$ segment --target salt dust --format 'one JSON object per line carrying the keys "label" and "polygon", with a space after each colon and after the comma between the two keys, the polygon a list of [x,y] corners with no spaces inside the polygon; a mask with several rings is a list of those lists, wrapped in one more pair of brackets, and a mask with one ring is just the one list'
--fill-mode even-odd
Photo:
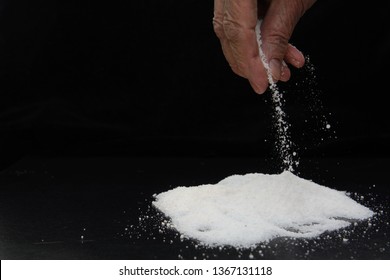
{"label": "salt dust", "polygon": [[[294,135],[298,138],[294,139],[300,142],[299,149],[301,151],[316,148],[328,143],[335,142],[338,138],[336,130],[337,126],[337,121],[334,117],[331,112],[328,111],[322,100],[323,92],[319,86],[315,67],[311,60],[310,56],[306,55],[304,67],[300,71],[296,73],[299,77],[294,86],[289,88],[289,96],[294,96],[295,107],[294,110],[294,118],[297,120],[305,120],[301,124],[303,129],[298,133]],[[310,146],[301,145],[304,143],[310,144]]]}
{"label": "salt dust", "polygon": [[269,84],[269,88],[272,94],[273,114],[273,121],[274,127],[276,134],[276,149],[278,153],[279,159],[282,165],[283,170],[293,171],[299,164],[297,153],[292,151],[294,145],[293,145],[290,134],[290,124],[288,123],[284,109],[284,104],[285,104],[282,92],[279,89],[277,85],[274,81],[272,77],[271,71],[265,55],[262,49],[262,41],[260,29],[261,25],[261,19],[257,23],[255,31],[259,50],[259,54],[262,62],[267,73],[268,80]]}
{"label": "salt dust", "polygon": [[374,212],[352,199],[344,192],[335,190],[298,177],[286,170],[282,173],[270,175],[257,173],[242,175],[234,175],[226,178],[216,184],[201,185],[196,187],[179,187],[156,195],[153,205],[171,219],[170,227],[175,229],[181,234],[181,238],[185,237],[197,240],[203,245],[212,246],[229,246],[248,248],[277,237],[308,238],[314,238],[326,232],[344,228],[359,220],[367,219],[373,216]]}

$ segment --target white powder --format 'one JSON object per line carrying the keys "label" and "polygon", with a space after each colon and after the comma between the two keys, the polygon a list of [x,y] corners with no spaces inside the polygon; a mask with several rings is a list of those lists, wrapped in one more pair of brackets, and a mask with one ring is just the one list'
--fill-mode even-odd
{"label": "white powder", "polygon": [[179,187],[156,195],[153,205],[171,219],[171,227],[175,228],[182,236],[198,240],[204,245],[215,246],[229,245],[237,247],[250,247],[256,244],[278,237],[309,238],[316,237],[325,232],[342,228],[351,225],[354,221],[368,218],[372,216],[373,212],[347,196],[345,192],[337,191],[298,177],[286,171],[276,175],[258,174],[236,175],[230,176],[214,185],[202,185],[195,187]]}
{"label": "white powder", "polygon": [[275,143],[277,151],[279,155],[279,159],[281,162],[283,170],[294,171],[295,167],[299,166],[299,162],[297,159],[297,152],[292,153],[293,144],[291,140],[289,129],[290,125],[286,119],[286,115],[284,111],[284,101],[282,93],[278,88],[276,83],[273,80],[270,68],[265,55],[262,49],[262,42],[260,29],[261,23],[261,19],[257,23],[255,32],[259,49],[259,54],[265,69],[268,77],[269,87],[272,93],[272,101],[274,108],[273,118],[274,122],[274,127],[276,132],[276,136],[277,142]]}

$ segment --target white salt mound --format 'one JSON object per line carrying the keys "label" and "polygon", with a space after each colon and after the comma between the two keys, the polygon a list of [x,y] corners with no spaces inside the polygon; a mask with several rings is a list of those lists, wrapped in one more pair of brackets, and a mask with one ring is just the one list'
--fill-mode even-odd
{"label": "white salt mound", "polygon": [[326,231],[336,230],[350,225],[353,221],[365,219],[373,216],[373,212],[347,196],[345,192],[334,190],[317,184],[311,181],[300,178],[286,171],[278,175],[258,174],[234,175],[226,178],[215,185],[208,184],[195,187],[179,187],[156,195],[153,204],[167,216],[171,218],[174,228],[186,237],[195,239],[206,245],[214,246],[229,245],[237,247],[248,247],[278,237],[312,238],[318,236]]}

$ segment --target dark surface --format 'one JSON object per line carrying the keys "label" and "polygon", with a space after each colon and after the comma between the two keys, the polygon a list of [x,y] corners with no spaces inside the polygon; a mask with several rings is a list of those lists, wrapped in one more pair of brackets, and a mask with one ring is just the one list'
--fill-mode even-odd
{"label": "dark surface", "polygon": [[[216,182],[231,174],[253,172],[276,172],[280,170],[280,162],[274,152],[275,140],[270,93],[259,96],[252,91],[247,81],[233,74],[223,57],[219,43],[212,29],[212,1],[149,0],[112,2],[55,0],[2,0],[0,4],[0,250],[1,258],[87,259],[220,258],[248,258],[249,251],[198,249],[189,241],[182,242],[174,233],[159,233],[152,220],[145,218],[152,194],[177,186]],[[299,169],[302,176],[331,187],[366,195],[364,202],[385,210],[370,228],[365,221],[353,229],[330,234],[332,238],[308,241],[277,240],[263,248],[265,258],[388,259],[390,250],[386,234],[388,230],[388,181],[390,128],[388,114],[387,92],[390,39],[387,26],[390,4],[386,1],[364,5],[337,0],[319,1],[303,16],[290,41],[311,58],[305,69],[293,70],[291,82],[279,85],[285,93],[287,115],[295,148],[303,159]],[[262,257],[257,250],[253,250],[255,258]]]}
{"label": "dark surface", "polygon": [[249,158],[126,158],[100,157],[78,158],[47,158],[31,157],[22,160],[0,173],[1,194],[0,199],[0,259],[204,259],[248,259],[250,253],[257,259],[390,259],[390,245],[388,234],[390,234],[388,201],[390,193],[387,168],[390,162],[388,158],[342,159],[331,159],[319,161],[315,159],[302,159],[300,176],[339,190],[351,192],[353,197],[377,212],[372,221],[364,221],[343,230],[324,234],[317,239],[288,239],[280,238],[252,249],[240,250],[232,248],[203,248],[194,241],[183,240],[173,231],[160,230],[159,214],[151,207],[152,195],[178,186],[215,183],[229,175],[267,171],[265,160]]}

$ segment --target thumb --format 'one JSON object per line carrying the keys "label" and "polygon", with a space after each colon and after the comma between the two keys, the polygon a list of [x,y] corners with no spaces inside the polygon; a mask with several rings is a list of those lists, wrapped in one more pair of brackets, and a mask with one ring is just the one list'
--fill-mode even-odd
{"label": "thumb", "polygon": [[282,64],[283,58],[285,57],[288,47],[289,40],[297,23],[308,7],[302,4],[305,1],[297,0],[288,0],[286,1],[280,0],[270,1],[270,4],[265,14],[261,27],[261,32],[263,41],[262,44],[263,50],[269,64],[272,77],[275,82],[279,80],[281,76]]}

